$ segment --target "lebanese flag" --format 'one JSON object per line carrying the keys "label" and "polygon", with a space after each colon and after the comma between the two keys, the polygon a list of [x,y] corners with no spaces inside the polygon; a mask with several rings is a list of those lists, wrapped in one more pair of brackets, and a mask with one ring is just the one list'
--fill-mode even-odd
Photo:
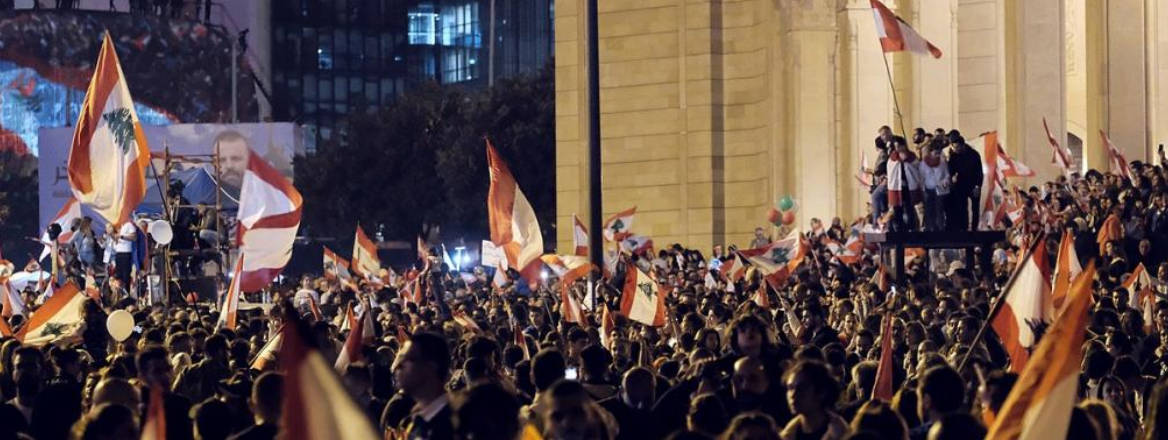
{"label": "lebanese flag", "polygon": [[943,52],[921,36],[904,21],[893,13],[882,3],[878,0],[870,0],[874,15],[877,33],[884,53],[897,52],[906,50],[921,55],[930,55],[935,58],[940,58]]}
{"label": "lebanese flag", "polygon": [[1064,231],[1060,241],[1056,264],[1054,270],[1052,294],[1052,305],[1054,314],[1050,316],[1056,316],[1061,309],[1072,281],[1083,271],[1074,246],[1073,238],[1069,232]]}
{"label": "lebanese flag", "polygon": [[1119,217],[1112,212],[1104,221],[1100,226],[1097,236],[1097,243],[1101,251],[1107,242],[1114,241],[1118,241],[1124,239],[1124,229]]}
{"label": "lebanese flag", "polygon": [[232,280],[225,294],[225,298],[220,309],[220,315],[218,319],[218,325],[231,330],[235,330],[236,326],[236,318],[241,292],[242,277],[241,273],[245,265],[244,261],[245,257],[241,254],[237,260],[232,276]]}
{"label": "lebanese flag", "polygon": [[873,388],[872,395],[872,399],[882,399],[887,402],[891,402],[895,392],[893,382],[894,354],[892,344],[892,316],[886,315],[883,320],[880,345],[881,349],[875,384]]}
{"label": "lebanese flag", "polygon": [[740,254],[735,253],[729,266],[724,275],[731,283],[737,282],[743,278],[747,270],[747,265],[743,262],[743,258]]}
{"label": "lebanese flag", "polygon": [[[356,324],[356,318],[354,313],[352,304],[351,303],[347,305],[344,315],[338,315],[334,322],[338,327],[338,332],[352,331]],[[338,320],[341,322],[336,322]]]}
{"label": "lebanese flag", "polygon": [[1036,172],[1026,165],[1010,157],[1000,143],[997,146],[997,161],[999,170],[1002,172],[1004,177],[1032,177],[1036,175]]}
{"label": "lebanese flag", "polygon": [[406,330],[405,325],[398,325],[395,338],[399,344],[399,348],[405,344],[409,339],[410,337]]}
{"label": "lebanese flag", "polygon": [[1058,141],[1050,130],[1045,118],[1043,118],[1043,124],[1045,132],[1052,150],[1052,163],[1062,169],[1064,174],[1069,176],[1072,171],[1071,166],[1071,152],[1060,145]]}
{"label": "lebanese flag", "polygon": [[309,301],[310,311],[313,316],[314,322],[323,321],[323,316],[319,307],[319,306],[314,298],[310,296],[308,298]]}
{"label": "lebanese flag", "polygon": [[60,287],[32,314],[27,323],[15,337],[27,345],[42,345],[70,335],[76,332],[83,324],[82,314],[84,301],[87,297],[81,293],[78,287],[71,281]]}
{"label": "lebanese flag", "polygon": [[608,304],[602,303],[602,307],[600,339],[603,347],[611,350],[611,335],[615,328],[615,320],[611,314]]}
{"label": "lebanese flag", "polygon": [[164,408],[164,392],[162,387],[156,386],[152,386],[150,390],[150,401],[149,406],[145,415],[146,420],[143,425],[141,435],[141,440],[162,440],[166,439],[166,425],[165,421],[166,415]]}
{"label": "lebanese flag", "polygon": [[619,242],[619,246],[622,251],[629,254],[636,255],[646,253],[653,254],[653,243],[652,239],[646,236],[629,234],[625,236],[625,238]]}
{"label": "lebanese flag", "polygon": [[451,313],[453,320],[466,331],[482,335],[483,331],[476,322],[464,313],[460,311],[455,311]]}
{"label": "lebanese flag", "polygon": [[[67,243],[71,238],[74,232],[70,230],[70,226],[74,219],[82,219],[82,213],[80,204],[75,198],[70,197],[58,212],[51,223],[59,225],[62,231],[57,240],[59,244]],[[51,254],[51,243],[46,226],[46,231],[42,233],[40,241],[44,244],[44,248],[38,260],[39,262]]]}
{"label": "lebanese flag", "polygon": [[665,325],[665,307],[664,303],[665,293],[651,277],[632,264],[628,264],[626,268],[626,275],[621,297],[620,312],[631,320],[653,327],[660,327]]}
{"label": "lebanese flag", "polygon": [[323,247],[323,275],[330,280],[344,279],[351,278],[349,271],[349,263],[340,257],[327,247]]}
{"label": "lebanese flag", "polygon": [[563,322],[573,323],[585,326],[587,321],[584,316],[583,310],[579,301],[571,293],[570,289],[561,289],[561,317]]}
{"label": "lebanese flag", "polygon": [[983,181],[981,188],[981,219],[979,219],[979,229],[985,230],[995,228],[1005,215],[1005,195],[1004,191],[1006,166],[1000,155],[1002,150],[999,144],[996,131],[992,131],[983,134],[969,143],[970,147],[976,150],[982,157]]}
{"label": "lebanese flag", "polygon": [[565,288],[569,286],[577,280],[588,275],[592,269],[592,265],[586,257],[573,255],[571,256],[549,255],[545,255],[540,258],[556,275],[560,279],[560,283]]}
{"label": "lebanese flag", "polygon": [[1153,282],[1149,274],[1144,265],[1140,262],[1124,281],[1122,285],[1124,289],[1128,291],[1129,295],[1128,307],[1139,310],[1142,304],[1147,300],[1154,301]]}
{"label": "lebanese flag", "polygon": [[530,360],[530,350],[528,346],[526,338],[519,324],[515,323],[513,326],[513,334],[514,342],[522,351],[524,360]]}
{"label": "lebanese flag", "polygon": [[[352,363],[363,361],[362,346],[365,336],[366,325],[360,324],[358,325],[353,325],[348,334],[340,352],[335,362],[334,367],[338,373],[343,374]],[[367,310],[362,313],[360,318],[362,322],[369,318],[370,311]]]}
{"label": "lebanese flag", "polygon": [[1004,292],[1004,302],[994,316],[991,323],[992,327],[1002,341],[1010,358],[1010,371],[1021,372],[1030,356],[1029,350],[1034,346],[1035,338],[1028,321],[1047,322],[1053,317],[1047,315],[1047,310],[1052,310],[1048,267],[1046,247],[1040,244],[1044,241],[1039,238],[1026,259],[1022,262],[1014,275],[1013,282],[1009,284]]}
{"label": "lebanese flag", "polygon": [[1016,385],[997,414],[986,438],[995,439],[1011,439],[1066,438],[1068,431],[1072,410],[1077,401],[1082,355],[1082,346],[1088,321],[1087,313],[1092,303],[1091,286],[1095,270],[1092,263],[1085,269],[1084,273],[1073,282],[1063,314],[1051,325],[1034,351],[1032,358],[1020,374]]}
{"label": "lebanese flag", "polygon": [[758,306],[769,310],[771,307],[769,297],[765,286],[759,286],[759,287],[752,296],[752,299]]}
{"label": "lebanese flag", "polygon": [[531,286],[538,283],[540,267],[538,261],[544,250],[541,231],[534,210],[521,190],[505,162],[488,140],[486,144],[490,179],[487,202],[491,241],[496,245],[502,247],[507,259],[508,267],[518,269]]}
{"label": "lebanese flag", "polygon": [[855,177],[860,184],[862,188],[866,190],[872,186],[873,174],[870,170],[868,161],[865,151],[860,151],[860,166]]}
{"label": "lebanese flag", "polygon": [[250,368],[257,371],[265,371],[274,365],[281,350],[283,339],[283,333],[282,328],[277,331],[276,335],[267,341],[257,354],[255,359],[250,363]]}
{"label": "lebanese flag", "polygon": [[145,197],[146,189],[145,177],[150,158],[150,152],[110,36],[108,32],[103,36],[102,47],[75,128],[68,159],[68,175],[70,187],[75,198],[90,208],[109,223],[120,225],[129,220],[133,211]]}
{"label": "lebanese flag", "polygon": [[[859,262],[863,254],[864,241],[858,233],[853,233],[844,244],[840,245],[837,241],[829,241],[826,246],[832,251],[833,258],[844,264],[853,265]],[[906,250],[906,260],[911,249],[919,249],[917,248],[910,248]]]}
{"label": "lebanese flag", "polygon": [[255,152],[249,151],[248,167],[243,176],[237,217],[239,225],[240,260],[245,261],[237,275],[241,278],[239,288],[241,292],[254,292],[269,286],[290,260],[301,219],[303,200],[300,193],[293,187],[292,183]]}
{"label": "lebanese flag", "polygon": [[1132,178],[1132,173],[1127,160],[1123,153],[1119,151],[1111,141],[1106,133],[1100,130],[1100,134],[1109,156],[1111,169],[1121,176],[1131,180]]}
{"label": "lebanese flag", "polygon": [[589,243],[587,229],[576,215],[573,213],[573,236],[574,254],[580,256],[587,256]]}
{"label": "lebanese flag", "polygon": [[773,242],[763,247],[741,251],[738,253],[765,275],[767,282],[777,289],[789,276],[795,272],[804,259],[807,253],[807,247],[802,238],[801,232],[795,228],[787,237]]}
{"label": "lebanese flag", "polygon": [[636,205],[632,208],[616,213],[605,222],[603,232],[604,238],[608,241],[620,241],[630,236],[636,209]]}
{"label": "lebanese flag", "polygon": [[303,440],[329,438],[338,440],[379,438],[371,426],[365,411],[354,402],[334,372],[320,353],[308,345],[307,330],[303,323],[293,322],[282,329],[283,341],[279,357],[285,374],[283,406],[279,438],[290,440]]}
{"label": "lebanese flag", "polygon": [[23,315],[27,316],[27,308],[19,294],[19,292],[12,284],[9,277],[5,277],[0,280],[0,302],[2,306],[0,310],[0,317],[6,319],[14,315]]}
{"label": "lebanese flag", "polygon": [[353,247],[352,269],[354,273],[361,277],[368,278],[375,277],[381,266],[377,252],[377,248],[359,225],[356,226],[355,239]]}

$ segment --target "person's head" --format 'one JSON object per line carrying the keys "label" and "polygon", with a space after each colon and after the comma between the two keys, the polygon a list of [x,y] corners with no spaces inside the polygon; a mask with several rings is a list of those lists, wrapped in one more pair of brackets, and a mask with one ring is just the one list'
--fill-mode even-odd
{"label": "person's head", "polygon": [[893,135],[892,131],[890,127],[885,125],[878,128],[878,137],[885,141],[889,141]]}
{"label": "person's head", "polygon": [[567,340],[568,356],[575,359],[578,359],[580,355],[589,344],[590,339],[588,333],[580,327],[573,327],[567,331]]}
{"label": "person's head", "polygon": [[414,398],[432,398],[435,394],[440,394],[449,374],[451,359],[450,351],[443,336],[432,333],[420,332],[413,335],[401,349],[391,368],[395,376],[395,381],[401,389]]}
{"label": "person's head", "polygon": [[582,385],[578,382],[566,380],[560,380],[548,389],[549,401],[545,409],[544,419],[545,437],[574,439],[597,438],[601,436],[604,431],[603,422],[594,403]]}
{"label": "person's head", "polygon": [[514,396],[496,383],[480,383],[469,387],[455,402],[455,414],[458,437],[465,439],[514,439],[520,430],[519,419],[520,404]]}
{"label": "person's head", "polygon": [[870,400],[862,405],[857,412],[851,422],[851,429],[855,432],[870,432],[878,434],[880,438],[889,439],[907,439],[908,429],[905,421],[890,404],[880,400]]}
{"label": "person's head", "polygon": [[252,385],[252,390],[249,400],[249,405],[257,421],[268,423],[276,423],[280,418],[283,400],[283,394],[284,378],[282,374],[274,372],[265,372],[258,377]]}
{"label": "person's head", "polygon": [[18,396],[32,398],[38,393],[45,378],[44,369],[44,355],[38,348],[30,346],[23,346],[16,349],[13,358],[13,372],[12,379],[15,383]]}
{"label": "person's head", "polygon": [[138,408],[140,401],[139,391],[126,379],[116,378],[107,378],[99,382],[96,386],[93,391],[91,400],[94,407],[105,403],[121,405],[131,408]]}
{"label": "person's head", "polygon": [[1094,399],[1089,399],[1079,403],[1078,407],[1082,409],[1092,420],[1104,434],[1106,439],[1119,439],[1123,426],[1119,424],[1117,416],[1112,407],[1105,402]]}
{"label": "person's head", "polygon": [[226,363],[228,360],[228,345],[227,338],[221,334],[214,334],[207,337],[203,345],[203,352],[207,357],[216,361]]}
{"label": "person's head", "polygon": [[152,386],[158,386],[169,387],[171,383],[171,366],[168,359],[166,349],[156,345],[152,345],[147,347],[136,355],[136,365],[138,372],[138,376],[141,381]]}
{"label": "person's head", "polygon": [[984,438],[987,433],[986,427],[976,418],[968,413],[958,412],[953,412],[945,415],[932,426],[928,432],[928,440],[980,440]]}
{"label": "person's head", "polygon": [[111,440],[139,438],[138,421],[134,411],[124,405],[114,404],[102,404],[95,407],[74,425],[74,438],[81,440]]}
{"label": "person's head", "polygon": [[754,231],[754,235],[756,239],[761,239],[765,238],[765,236],[764,229],[760,227],[756,227]]}
{"label": "person's head", "polygon": [[713,437],[724,431],[729,421],[727,412],[721,400],[715,394],[705,393],[694,397],[690,404],[686,419],[686,426],[688,430],[698,432]]}
{"label": "person's head", "polygon": [[565,360],[561,352],[555,349],[543,349],[534,358],[532,362],[531,373],[531,380],[537,391],[544,391],[548,389],[556,382],[564,377],[566,365]]}
{"label": "person's head", "polygon": [[656,395],[656,379],[652,373],[647,369],[640,367],[628,370],[623,376],[622,383],[621,397],[626,405],[638,409],[647,409],[651,407],[655,401]]}
{"label": "person's head", "polygon": [[723,434],[721,438],[725,440],[779,440],[779,428],[773,419],[768,415],[758,412],[747,412],[734,417],[729,426]]}
{"label": "person's head", "polygon": [[214,147],[219,155],[219,163],[221,180],[226,184],[238,188],[242,185],[242,179],[248,165],[250,148],[247,139],[239,132],[232,130],[225,130],[217,135],[213,142]]}
{"label": "person's head", "polygon": [[730,342],[735,352],[744,356],[759,357],[764,348],[769,345],[766,334],[766,327],[762,320],[754,315],[747,315],[738,319],[734,324]]}
{"label": "person's head", "polygon": [[922,420],[938,420],[942,415],[957,411],[964,405],[963,397],[965,393],[964,382],[960,375],[952,368],[947,365],[939,365],[928,369],[924,372],[918,385],[918,413]]}
{"label": "person's head", "polygon": [[787,391],[787,401],[793,413],[798,414],[819,414],[833,407],[839,395],[839,385],[831,374],[827,366],[820,362],[804,360],[797,363],[787,371],[784,380]]}
{"label": "person's head", "polygon": [[768,377],[760,360],[753,358],[743,357],[735,362],[732,379],[732,393],[736,401],[747,406],[755,406],[760,404],[770,385]]}
{"label": "person's head", "polygon": [[224,422],[232,419],[233,415],[229,406],[221,400],[215,399],[208,399],[190,408],[190,415],[194,425],[194,436],[196,440],[215,440],[226,439],[231,433],[232,425]]}

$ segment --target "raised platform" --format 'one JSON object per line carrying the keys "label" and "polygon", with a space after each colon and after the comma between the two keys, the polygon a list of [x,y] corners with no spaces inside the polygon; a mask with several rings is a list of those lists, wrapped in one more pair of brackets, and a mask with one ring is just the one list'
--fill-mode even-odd
{"label": "raised platform", "polygon": [[[882,258],[891,251],[894,268],[892,276],[895,281],[901,281],[904,271],[904,248],[909,247],[932,249],[965,249],[966,268],[974,269],[974,248],[979,249],[977,261],[982,268],[990,267],[994,244],[1005,240],[1005,231],[935,231],[933,232],[890,232],[864,233],[863,237],[866,243],[880,245]],[[983,270],[983,276],[990,276],[993,271]]]}

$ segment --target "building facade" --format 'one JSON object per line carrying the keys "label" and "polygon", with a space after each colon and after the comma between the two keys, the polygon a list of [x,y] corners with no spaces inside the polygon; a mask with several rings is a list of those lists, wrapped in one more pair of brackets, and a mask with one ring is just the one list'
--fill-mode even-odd
{"label": "building facade", "polygon": [[[886,69],[868,0],[647,0],[635,2],[600,2],[599,23],[604,215],[637,205],[636,233],[652,236],[660,244],[679,242],[707,250],[719,243],[747,244],[754,227],[766,225],[766,212],[785,194],[798,200],[797,224],[805,226],[811,217],[850,219],[865,212],[868,195],[855,179],[863,151],[872,158],[877,127],[957,128],[969,138],[996,129],[1008,153],[1038,171],[1038,178],[1010,182],[1024,185],[1057,175],[1043,127],[1044,118],[1062,144],[1071,147],[1080,166],[1107,169],[1107,156],[1098,131],[1104,130],[1129,160],[1148,160],[1168,137],[1168,30],[1168,7],[1155,0],[1108,1],[938,0],[889,0],[884,3],[945,53],[939,60],[900,53],[887,55]],[[585,0],[563,1],[556,6],[557,223],[571,224],[573,214],[588,214],[586,28]],[[571,245],[571,228],[560,228],[557,239],[561,249]],[[896,117],[890,74],[903,119]]]}

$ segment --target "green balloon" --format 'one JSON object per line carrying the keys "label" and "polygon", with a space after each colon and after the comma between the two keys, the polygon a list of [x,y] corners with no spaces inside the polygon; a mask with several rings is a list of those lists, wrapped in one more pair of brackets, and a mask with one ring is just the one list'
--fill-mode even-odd
{"label": "green balloon", "polygon": [[794,207],[794,203],[793,199],[789,196],[783,196],[779,202],[779,207],[781,211],[788,211]]}

